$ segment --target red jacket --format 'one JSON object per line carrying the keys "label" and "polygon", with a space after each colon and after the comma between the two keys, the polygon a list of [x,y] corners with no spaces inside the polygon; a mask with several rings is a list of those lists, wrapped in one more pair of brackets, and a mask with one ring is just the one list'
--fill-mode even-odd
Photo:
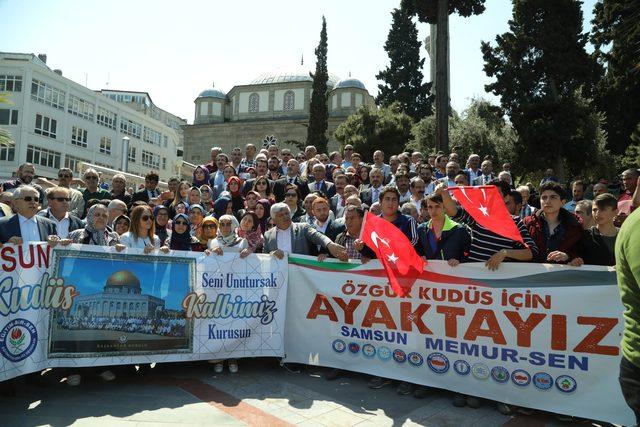
{"label": "red jacket", "polygon": [[[570,260],[578,256],[578,244],[583,234],[582,221],[579,217],[563,208],[561,208],[559,214],[560,221],[565,231],[564,239],[557,250],[567,253]],[[545,236],[543,225],[544,220],[542,216],[543,211],[540,209],[530,216],[524,218],[524,222],[531,237],[535,242],[538,248],[538,255],[532,260],[535,262],[547,262],[547,257],[548,253],[547,246],[547,240]]]}

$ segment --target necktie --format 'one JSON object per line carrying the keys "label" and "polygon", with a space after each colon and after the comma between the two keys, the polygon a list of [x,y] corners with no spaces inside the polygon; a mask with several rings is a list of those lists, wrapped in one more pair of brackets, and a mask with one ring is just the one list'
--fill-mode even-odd
{"label": "necktie", "polygon": [[378,189],[373,188],[373,194],[372,203],[374,203],[378,201]]}

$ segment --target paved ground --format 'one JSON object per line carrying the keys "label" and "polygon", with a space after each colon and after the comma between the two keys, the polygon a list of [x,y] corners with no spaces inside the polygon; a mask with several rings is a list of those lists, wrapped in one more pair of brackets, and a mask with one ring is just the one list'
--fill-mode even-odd
{"label": "paved ground", "polygon": [[[214,374],[212,366],[205,363],[187,363],[165,364],[143,374],[122,374],[112,383],[103,383],[91,375],[83,377],[81,386],[69,387],[60,376],[61,371],[52,370],[43,375],[27,376],[15,386],[15,395],[0,395],[0,427],[52,425],[56,426],[139,426],[143,427],[176,425],[223,426],[386,426],[415,425],[438,426],[568,426],[545,414],[505,417],[488,404],[479,409],[453,408],[451,393],[437,392],[422,400],[397,394],[394,387],[373,391],[366,388],[367,376],[355,375],[329,382],[322,379],[323,369],[307,367],[300,373],[290,372],[280,367],[274,359],[255,359],[250,361],[241,361],[239,374]],[[581,426],[592,426],[586,422],[580,422]]]}

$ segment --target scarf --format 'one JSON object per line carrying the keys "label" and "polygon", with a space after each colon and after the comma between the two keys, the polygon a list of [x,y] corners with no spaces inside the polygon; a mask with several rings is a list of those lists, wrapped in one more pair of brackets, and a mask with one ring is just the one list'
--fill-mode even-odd
{"label": "scarf", "polygon": [[94,214],[95,216],[95,211],[98,205],[94,205],[89,208],[87,213],[86,220],[86,225],[85,230],[89,238],[88,241],[95,245],[102,246],[108,246],[108,242],[107,239],[108,233],[106,229],[99,230],[95,228],[95,221]]}
{"label": "scarf", "polygon": [[259,219],[259,227],[262,233],[266,232],[266,231],[268,227],[268,222],[270,217],[270,213],[271,203],[268,199],[260,199],[257,203],[263,206],[265,212],[263,218]]}
{"label": "scarf", "polygon": [[213,223],[216,227],[216,235],[220,227],[219,226],[218,221],[215,217],[211,216],[206,216],[203,220],[196,236],[199,242],[206,247],[209,240],[204,234],[204,227],[206,224]]}
{"label": "scarf", "polygon": [[231,228],[231,232],[227,236],[223,236],[218,229],[218,238],[219,242],[221,242],[223,246],[227,247],[234,246],[239,243],[240,239],[237,234],[236,231],[239,226],[239,224],[237,220],[234,216],[230,215],[224,215],[220,217],[220,221],[224,220],[228,220],[232,222]]}
{"label": "scarf", "polygon": [[[192,181],[193,186],[198,187],[205,184],[209,184],[210,177],[210,173],[206,166],[200,165],[202,166],[198,166],[194,169],[193,176],[193,183]],[[195,176],[198,169],[201,169],[204,173],[204,180],[200,181],[196,180]]]}
{"label": "scarf", "polygon": [[153,210],[155,225],[155,231],[156,235],[160,238],[161,243],[165,242],[168,236],[167,224],[163,226],[158,223],[157,220],[158,213],[162,210],[166,211],[168,216],[168,210],[165,206],[159,205],[161,206],[156,206]]}
{"label": "scarf", "polygon": [[[170,241],[169,245],[170,249],[175,250],[180,250],[187,251],[191,249],[191,245],[192,239],[190,233],[190,223],[187,215],[183,214],[178,214],[173,218],[172,225],[172,229]],[[184,219],[187,223],[187,227],[184,233],[177,233],[175,227],[175,222],[179,219]]]}
{"label": "scarf", "polygon": [[231,203],[231,199],[227,197],[221,197],[215,201],[214,206],[214,214],[215,218],[219,220],[221,217],[227,213],[228,204]]}
{"label": "scarf", "polygon": [[241,221],[247,216],[251,216],[253,220],[253,228],[249,231],[245,231],[240,227],[238,227],[237,232],[238,236],[247,240],[249,248],[253,251],[258,247],[263,245],[264,239],[259,227],[259,221],[256,214],[251,211],[246,211],[242,216]]}

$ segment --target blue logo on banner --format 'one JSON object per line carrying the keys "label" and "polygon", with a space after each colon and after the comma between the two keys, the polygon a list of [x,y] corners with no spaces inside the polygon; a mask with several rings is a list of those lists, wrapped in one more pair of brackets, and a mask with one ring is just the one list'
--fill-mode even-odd
{"label": "blue logo on banner", "polygon": [[487,365],[483,363],[477,363],[472,366],[471,371],[473,376],[479,380],[483,380],[487,379],[490,375],[490,371]]}
{"label": "blue logo on banner", "polygon": [[454,371],[458,374],[462,376],[466,376],[467,375],[471,372],[471,368],[469,363],[464,360],[456,360],[453,364]]}
{"label": "blue logo on banner", "polygon": [[542,390],[546,390],[550,389],[553,385],[553,379],[551,375],[545,372],[539,372],[534,375],[532,380],[535,387]]}
{"label": "blue logo on banner", "polygon": [[350,352],[354,354],[357,354],[360,350],[360,346],[358,343],[350,342],[348,346]]}
{"label": "blue logo on banner", "polygon": [[339,339],[337,339],[333,341],[332,346],[333,350],[338,353],[344,353],[346,349],[346,344],[343,340]]}
{"label": "blue logo on banner", "polygon": [[399,349],[395,349],[393,352],[393,357],[396,362],[400,363],[404,363],[406,360],[406,354],[403,350]]}
{"label": "blue logo on banner", "polygon": [[375,347],[371,344],[366,344],[362,346],[362,352],[364,356],[368,358],[372,358],[375,356],[376,352],[376,351]]}
{"label": "blue logo on banner", "polygon": [[0,353],[8,360],[12,362],[19,362],[29,357],[34,351],[37,345],[38,337],[36,328],[29,320],[18,318],[9,322],[0,332]]}
{"label": "blue logo on banner", "polygon": [[563,393],[571,393],[575,391],[577,387],[577,382],[573,377],[566,375],[561,375],[556,378],[555,383],[556,387]]}
{"label": "blue logo on banner", "polygon": [[381,361],[386,361],[390,360],[392,356],[392,352],[389,348],[385,346],[380,346],[377,351],[378,357]]}
{"label": "blue logo on banner", "polygon": [[491,369],[491,375],[494,380],[499,383],[505,383],[509,380],[510,376],[509,371],[505,368],[501,366],[497,366]]}
{"label": "blue logo on banner", "polygon": [[408,359],[409,363],[415,366],[420,366],[423,364],[424,360],[423,361],[423,356],[416,352],[412,352],[408,354]]}
{"label": "blue logo on banner", "polygon": [[444,354],[435,352],[430,354],[427,358],[427,363],[430,369],[434,372],[440,374],[446,373],[449,369],[450,366],[448,358]]}
{"label": "blue logo on banner", "polygon": [[511,377],[513,383],[519,386],[524,387],[530,384],[531,380],[531,375],[526,371],[521,369],[517,369],[512,372]]}

